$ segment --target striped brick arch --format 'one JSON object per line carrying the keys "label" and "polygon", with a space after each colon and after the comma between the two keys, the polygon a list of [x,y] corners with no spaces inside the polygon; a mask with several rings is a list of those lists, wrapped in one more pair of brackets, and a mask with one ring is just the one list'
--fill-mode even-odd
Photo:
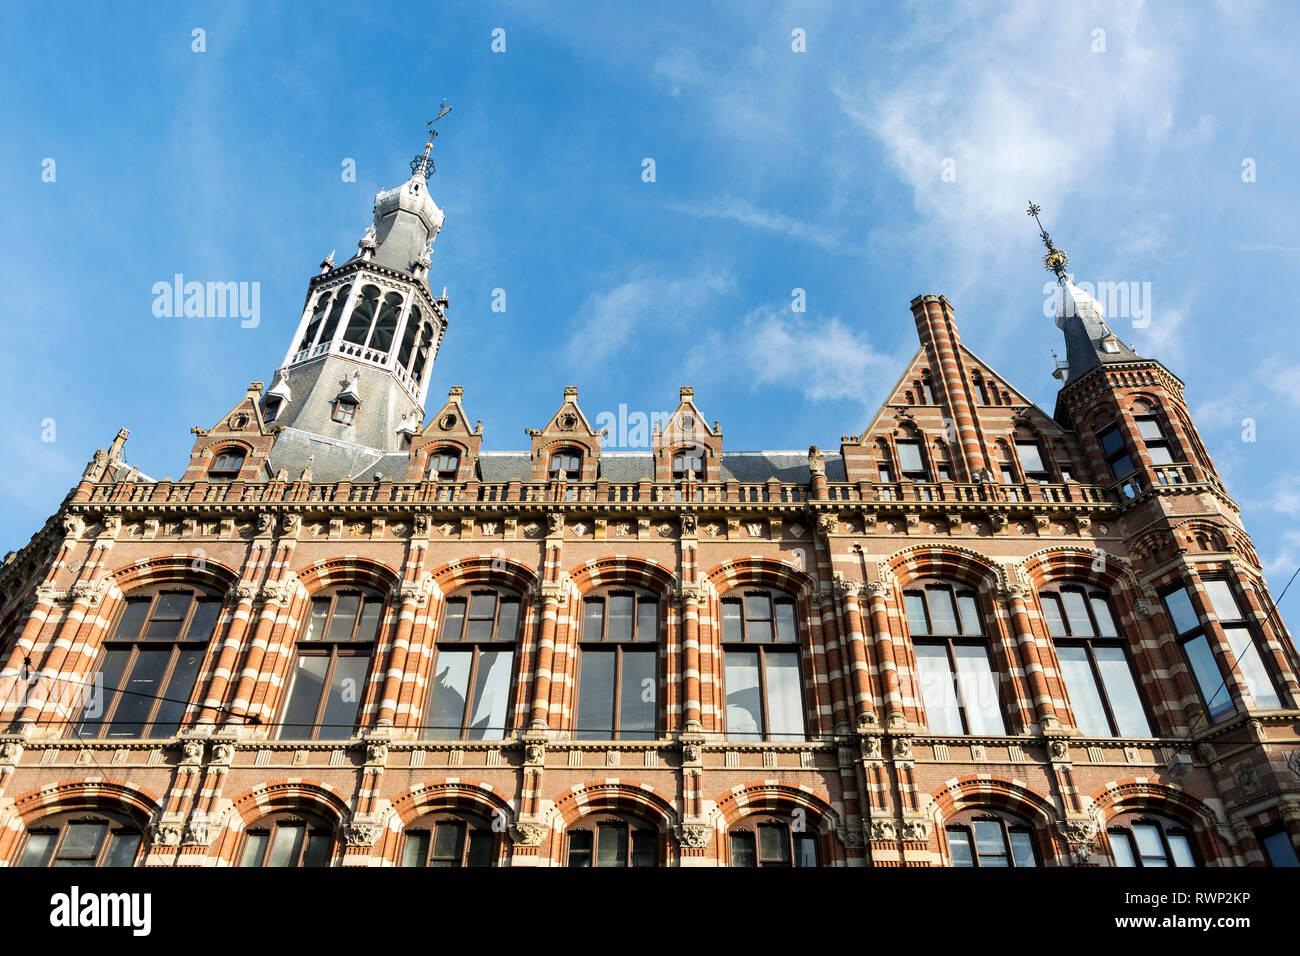
{"label": "striped brick arch", "polygon": [[499,815],[504,815],[507,822],[513,822],[515,814],[509,802],[494,790],[491,784],[485,782],[476,784],[460,781],[445,781],[414,786],[393,803],[394,811],[404,826],[427,814],[441,811],[470,813],[491,821]]}
{"label": "striped brick arch", "polygon": [[170,582],[182,582],[224,591],[233,586],[240,579],[237,571],[200,553],[183,553],[168,555],[162,555],[127,565],[110,573],[109,577],[114,585],[123,593],[152,584]]}
{"label": "striped brick arch", "polygon": [[146,832],[151,821],[162,808],[158,797],[152,793],[128,784],[83,778],[43,787],[19,797],[14,801],[13,812],[0,836],[0,866],[12,857],[26,830],[43,819],[54,814],[82,810],[100,810],[126,816]]}
{"label": "striped brick arch", "polygon": [[311,594],[328,587],[341,584],[364,585],[386,594],[392,591],[401,579],[399,573],[385,563],[359,556],[341,556],[318,561],[296,572],[297,581],[307,593]]}
{"label": "striped brick arch", "polygon": [[971,775],[950,780],[939,790],[930,795],[930,800],[921,810],[933,820],[932,844],[936,842],[947,861],[947,844],[942,834],[946,822],[960,812],[983,809],[1003,811],[1022,820],[1033,827],[1037,833],[1040,850],[1057,865],[1065,865],[1068,848],[1055,829],[1058,818],[1055,803],[1036,792],[1023,782],[979,775]]}
{"label": "striped brick arch", "polygon": [[336,828],[349,817],[348,802],[336,788],[318,781],[306,779],[288,779],[268,782],[257,786],[234,799],[226,824],[213,847],[213,856],[224,865],[237,865],[236,855],[245,829],[267,815],[283,811],[298,811],[318,816]]}
{"label": "striped brick arch", "polygon": [[840,821],[827,796],[809,787],[763,781],[756,781],[733,787],[717,800],[715,814],[730,827],[745,817],[757,813],[789,815],[798,808],[806,811],[809,821],[823,832],[833,831],[840,825]]}
{"label": "striped brick arch", "polygon": [[1231,858],[1229,852],[1217,835],[1219,820],[1212,809],[1201,800],[1174,784],[1168,784],[1145,778],[1131,777],[1108,783],[1091,795],[1090,809],[1100,814],[1103,820],[1108,822],[1120,814],[1143,811],[1161,815],[1190,827],[1196,832],[1202,852],[1226,862]]}
{"label": "striped brick arch", "polygon": [[803,598],[816,589],[817,583],[814,577],[791,564],[762,556],[749,556],[729,560],[714,567],[705,576],[719,596],[737,587],[744,586],[771,587]]}
{"label": "striped brick arch", "polygon": [[614,584],[636,586],[661,596],[670,594],[675,587],[677,580],[673,571],[653,560],[623,555],[616,555],[589,560],[569,571],[569,578],[581,595],[603,586]]}
{"label": "striped brick arch", "polygon": [[1001,580],[1001,570],[976,550],[948,545],[917,545],[899,551],[879,563],[883,580],[892,579],[901,583],[920,578],[941,578],[956,581],[978,589],[995,585]]}
{"label": "striped brick arch", "polygon": [[605,812],[630,814],[655,825],[662,831],[670,830],[676,822],[677,815],[670,803],[647,786],[617,781],[594,781],[570,788],[556,801],[555,812],[564,828],[588,814]]}
{"label": "striped brick arch", "polygon": [[1036,588],[1046,584],[1069,582],[1091,583],[1108,590],[1114,595],[1137,590],[1137,582],[1131,564],[1126,560],[1109,552],[1105,552],[1105,560],[1096,567],[1097,552],[1062,546],[1044,549],[1029,555],[1023,562],[1026,573]]}
{"label": "striped brick arch", "polygon": [[467,586],[479,584],[491,584],[510,588],[526,595],[538,580],[537,570],[499,554],[482,554],[461,558],[432,569],[431,575],[442,594],[447,594]]}

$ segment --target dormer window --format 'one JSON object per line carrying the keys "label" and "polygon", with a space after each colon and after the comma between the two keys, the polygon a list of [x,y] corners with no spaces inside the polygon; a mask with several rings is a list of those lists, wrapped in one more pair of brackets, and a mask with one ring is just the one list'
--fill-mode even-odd
{"label": "dormer window", "polygon": [[1044,463],[1039,443],[1035,441],[1026,441],[1022,440],[1016,442],[1016,448],[1020,463],[1027,479],[1033,481],[1046,482],[1050,480],[1050,475]]}
{"label": "dormer window", "polygon": [[924,464],[920,442],[916,441],[897,441],[897,446],[900,468],[903,477],[908,480],[922,482],[928,481],[929,477]]}
{"label": "dormer window", "polygon": [[558,480],[577,481],[581,479],[582,457],[578,452],[570,449],[555,453],[551,458],[549,470],[549,476],[551,480]]}
{"label": "dormer window", "polygon": [[683,449],[674,455],[672,468],[673,480],[678,482],[688,480],[698,481],[703,480],[705,473],[703,449],[698,447]]}
{"label": "dormer window", "polygon": [[223,451],[215,457],[207,475],[211,480],[220,481],[230,481],[237,477],[243,465],[245,457],[243,450],[236,448],[231,448]]}
{"label": "dormer window", "polygon": [[429,476],[440,481],[454,481],[458,475],[459,465],[459,454],[452,450],[441,450],[430,457]]}
{"label": "dormer window", "polygon": [[274,396],[267,399],[264,407],[263,416],[264,422],[268,424],[275,421],[280,411],[283,401],[279,396]]}
{"label": "dormer window", "polygon": [[358,405],[356,401],[345,398],[340,398],[335,401],[332,419],[334,422],[346,425],[352,425]]}

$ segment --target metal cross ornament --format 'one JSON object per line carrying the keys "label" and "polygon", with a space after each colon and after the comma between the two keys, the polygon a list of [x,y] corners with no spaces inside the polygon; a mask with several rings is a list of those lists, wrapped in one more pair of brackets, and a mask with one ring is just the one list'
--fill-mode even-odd
{"label": "metal cross ornament", "polygon": [[440,120],[451,112],[452,108],[447,106],[445,97],[441,103],[439,112],[434,120],[426,122],[425,126],[430,129],[429,138],[423,154],[414,158],[409,165],[413,175],[422,173],[426,182],[436,169],[431,159],[431,154],[434,142],[438,134],[437,125]]}
{"label": "metal cross ornament", "polygon": [[1039,219],[1038,215],[1042,208],[1031,201],[1028,206],[1027,214],[1033,218],[1038,225],[1041,237],[1048,251],[1043,258],[1045,268],[1056,275],[1058,282],[1064,282],[1066,277],[1066,269],[1069,263],[1068,257],[1064,250],[1059,249],[1054,246],[1050,237]]}

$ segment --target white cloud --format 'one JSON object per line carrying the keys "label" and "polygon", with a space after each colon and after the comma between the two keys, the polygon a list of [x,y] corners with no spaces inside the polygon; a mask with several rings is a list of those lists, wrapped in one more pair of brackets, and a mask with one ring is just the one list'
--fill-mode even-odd
{"label": "white cloud", "polygon": [[706,202],[695,201],[674,203],[671,208],[679,212],[699,217],[728,220],[814,244],[831,251],[844,252],[860,252],[861,250],[845,242],[839,234],[832,230],[792,218],[783,214],[766,211],[743,199],[732,197],[722,197]]}

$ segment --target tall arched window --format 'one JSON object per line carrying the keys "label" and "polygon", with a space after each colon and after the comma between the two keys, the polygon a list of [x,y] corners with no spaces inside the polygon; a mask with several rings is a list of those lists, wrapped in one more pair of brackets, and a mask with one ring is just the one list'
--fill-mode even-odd
{"label": "tall arched window", "polygon": [[179,729],[205,653],[220,613],[222,598],[213,592],[192,586],[166,585],[130,593],[121,609],[109,639],[105,641],[97,673],[74,733],[76,737],[117,739],[169,737]]}
{"label": "tall arched window", "polygon": [[431,325],[427,322],[422,326],[419,336],[419,344],[411,370],[411,375],[414,381],[418,383],[422,381],[422,376],[433,341],[433,331]]}
{"label": "tall arched window", "polygon": [[1006,733],[997,681],[976,592],[940,581],[911,587],[904,594],[908,622],[913,642],[921,693],[929,729],[937,734],[968,734],[1001,735]]}
{"label": "tall arched window", "polygon": [[412,306],[408,317],[399,348],[397,363],[402,369],[408,369],[416,340],[420,328],[422,314],[419,306]]}
{"label": "tall arched window", "polygon": [[323,292],[317,299],[312,315],[299,346],[299,351],[310,348],[315,342],[317,333],[329,307],[331,296],[331,292]]}
{"label": "tall arched window", "polygon": [[364,345],[379,302],[380,290],[372,285],[367,285],[363,288],[350,316],[344,335],[344,341],[359,345]]}
{"label": "tall arched window", "polygon": [[328,867],[333,840],[333,828],[315,815],[285,812],[268,815],[247,828],[239,858],[241,867]]}
{"label": "tall arched window", "polygon": [[372,589],[348,586],[321,593],[313,597],[306,627],[297,644],[295,664],[279,730],[280,739],[347,739],[354,733],[370,663],[383,614],[384,597]]}
{"label": "tall arched window", "polygon": [[503,739],[508,725],[516,642],[520,626],[522,599],[516,592],[488,587],[474,587],[449,596],[437,644],[425,722],[429,738]]}
{"label": "tall arched window", "polygon": [[736,739],[800,741],[806,738],[800,660],[800,643],[793,596],[775,590],[744,589],[743,593],[722,600],[727,737]]}
{"label": "tall arched window", "polygon": [[47,817],[29,827],[27,839],[17,865],[25,867],[127,867],[136,865],[142,842],[141,828],[126,818],[117,814],[95,810],[68,812]]}
{"label": "tall arched window", "polygon": [[1115,865],[1121,867],[1195,867],[1200,865],[1190,830],[1181,824],[1153,814],[1141,813],[1128,813],[1116,817],[1107,824],[1107,835]]}
{"label": "tall arched window", "polygon": [[653,595],[637,589],[618,587],[584,598],[584,613],[578,664],[577,704],[574,733],[575,739],[611,739],[650,740],[656,737],[658,686],[658,601]]}
{"label": "tall arched window", "polygon": [[477,816],[464,813],[437,813],[419,818],[404,829],[401,863],[402,867],[489,867],[494,865],[497,855],[497,837],[490,824]]}
{"label": "tall arched window", "polygon": [[385,295],[368,342],[368,348],[381,352],[386,353],[390,350],[396,331],[397,323],[403,304],[403,298],[396,292]]}
{"label": "tall arched window", "polygon": [[1119,634],[1108,598],[1103,591],[1081,585],[1063,585],[1054,591],[1040,594],[1045,620],[1054,642],[1062,674],[1078,728],[1088,736],[1150,737],[1151,726],[1137,687],[1136,674],[1123,639]]}
{"label": "tall arched window", "polygon": [[999,868],[1040,866],[1033,828],[1022,820],[1009,814],[985,809],[964,812],[954,817],[945,828],[952,867]]}
{"label": "tall arched window", "polygon": [[730,867],[816,867],[820,865],[820,851],[818,833],[807,826],[791,825],[791,821],[768,815],[747,816],[730,828],[728,843]]}
{"label": "tall arched window", "polygon": [[329,315],[321,332],[318,343],[330,343],[334,336],[342,314],[351,291],[351,284],[342,286],[335,296]]}
{"label": "tall arched window", "polygon": [[629,815],[600,813],[584,817],[569,829],[566,842],[566,865],[570,867],[653,867],[659,864],[659,835],[656,829],[638,818]]}

